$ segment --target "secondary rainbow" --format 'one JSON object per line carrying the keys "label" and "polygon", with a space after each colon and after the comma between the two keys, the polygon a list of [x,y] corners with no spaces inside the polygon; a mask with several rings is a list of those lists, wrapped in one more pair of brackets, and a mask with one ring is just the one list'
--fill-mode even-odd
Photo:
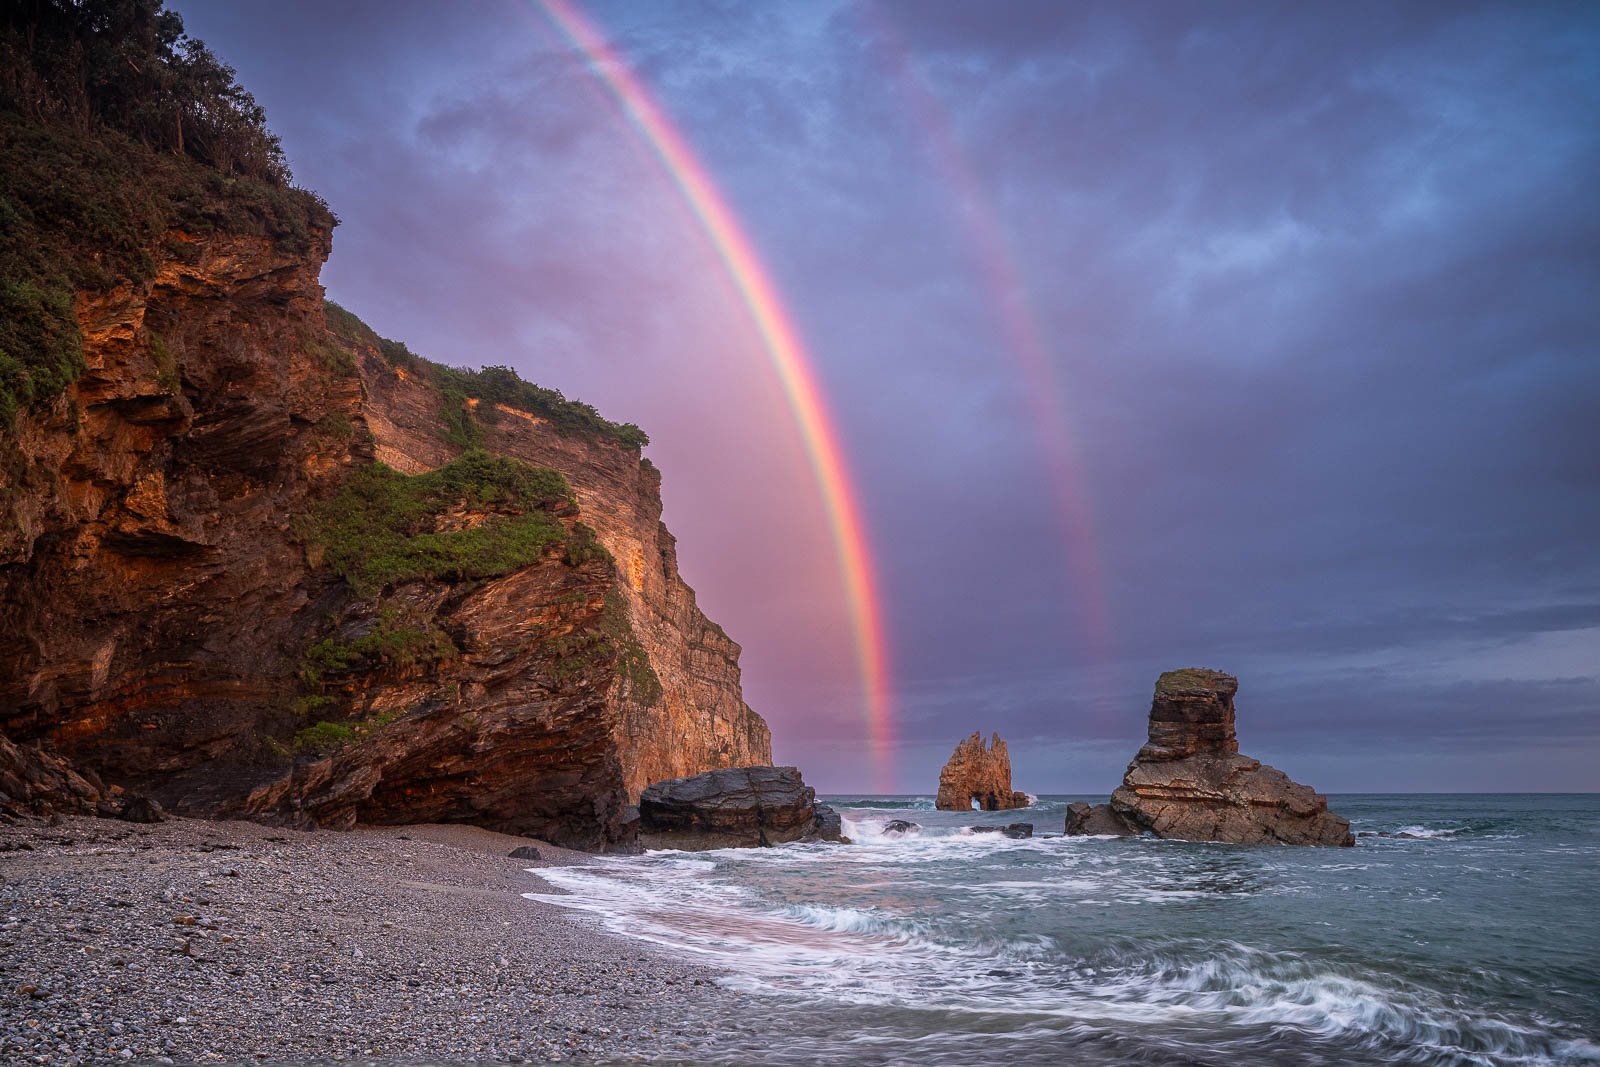
{"label": "secondary rainbow", "polygon": [[1084,624],[1085,651],[1092,661],[1109,662],[1112,627],[1079,447],[1064,407],[1065,390],[1028,298],[1028,291],[984,186],[962,146],[948,114],[884,13],[870,3],[859,10],[869,27],[886,47],[881,52],[890,76],[901,89],[923,139],[953,196],[991,303],[1024,384],[1025,397],[1040,438],[1043,463],[1054,500],[1078,612]]}
{"label": "secondary rainbow", "polygon": [[790,406],[818,486],[837,554],[845,599],[851,619],[873,759],[883,777],[893,721],[888,689],[889,659],[868,538],[834,424],[826,406],[802,340],[755,249],[708,172],[684,137],[594,24],[570,0],[541,0],[541,6],[551,21],[583,55],[589,67],[653,151],[690,208],[726,268],[755,325]]}

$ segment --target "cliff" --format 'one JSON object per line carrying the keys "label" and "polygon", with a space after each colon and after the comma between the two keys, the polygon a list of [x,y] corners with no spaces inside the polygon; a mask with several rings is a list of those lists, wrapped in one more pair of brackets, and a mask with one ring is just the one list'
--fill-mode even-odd
{"label": "cliff", "polygon": [[971,810],[975,805],[987,811],[1015,809],[1028,806],[1031,800],[1026,793],[1012,790],[1008,747],[996,732],[987,748],[979,732],[975,733],[960,742],[942,770],[936,800],[936,807],[941,810]]}
{"label": "cliff", "polygon": [[1188,669],[1163,673],[1158,680],[1149,717],[1148,740],[1129,765],[1121,786],[1112,793],[1109,805],[1072,804],[1068,810],[1066,828],[1068,834],[1124,835],[1148,832],[1160,837],[1245,844],[1289,844],[1343,846],[1354,844],[1347,820],[1328,810],[1326,798],[1275,769],[1238,752],[1234,702],[1239,683],[1233,676],[1213,670]]}
{"label": "cliff", "polygon": [[[317,276],[331,246],[332,217],[311,197],[269,182],[259,201],[241,202],[244,178],[215,183],[198,163],[158,156],[103,129],[86,136],[8,116],[3,143],[7,176],[37,170],[44,193],[0,187],[8,207],[61,245],[57,260],[30,268],[64,295],[48,304],[63,317],[25,337],[64,336],[59,360],[34,359],[5,384],[16,414],[0,420],[0,721],[12,757],[67,763],[96,787],[145,793],[176,812],[340,826],[355,822],[464,821],[590,848],[610,847],[630,833],[624,811],[648,783],[728,766],[771,763],[767,726],[741,699],[737,644],[703,616],[677,570],[674,541],[661,522],[660,477],[640,453],[643,434],[500,369],[470,374],[426,363],[325,301]],[[125,260],[96,256],[94,232],[52,223],[55,201],[93,195],[99,171],[84,170],[82,188],[63,188],[49,153],[80,161],[109,144],[168,177],[142,215],[126,204]]]}

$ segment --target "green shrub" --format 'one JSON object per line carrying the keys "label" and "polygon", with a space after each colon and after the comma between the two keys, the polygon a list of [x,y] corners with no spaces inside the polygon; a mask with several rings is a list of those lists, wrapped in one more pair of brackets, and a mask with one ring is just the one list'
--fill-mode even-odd
{"label": "green shrub", "polygon": [[316,195],[293,188],[276,139],[266,127],[262,111],[203,44],[184,37],[180,18],[155,0],[0,4],[0,428],[8,427],[18,410],[58,396],[83,370],[82,338],[72,309],[73,296],[151,277],[168,230],[265,235],[287,251],[309,251],[336,220]]}
{"label": "green shrub", "polygon": [[176,360],[168,347],[160,336],[153,333],[149,335],[149,346],[153,363],[156,370],[156,385],[166,393],[175,394],[180,391],[181,381]]}
{"label": "green shrub", "polygon": [[343,413],[336,412],[325,415],[314,424],[314,431],[320,435],[336,441],[347,441],[355,435],[355,424]]}
{"label": "green shrub", "polygon": [[349,724],[320,721],[313,725],[300,730],[295,734],[293,742],[295,750],[299,752],[321,754],[333,751],[356,738],[356,731]]}
{"label": "green shrub", "polygon": [[397,610],[386,608],[381,611],[373,628],[366,633],[347,641],[331,637],[317,642],[307,650],[301,676],[315,682],[325,675],[376,662],[398,666],[409,666],[419,663],[431,663],[454,658],[459,652],[447,634],[431,622],[406,619]]}
{"label": "green shrub", "polygon": [[553,672],[559,680],[571,679],[609,659],[616,674],[625,680],[630,698],[646,705],[655,705],[664,695],[664,689],[645,649],[631,627],[621,595],[614,589],[607,593],[598,626],[551,638],[545,646],[554,656]]}
{"label": "green shrub", "polygon": [[321,694],[306,694],[296,699],[293,710],[298,717],[304,719],[326,708],[332,707],[337,704],[337,700],[333,697]]}
{"label": "green shrub", "polygon": [[332,300],[324,300],[324,318],[331,332],[338,338],[351,347],[378,346],[382,340],[363,322],[355,315]]}
{"label": "green shrub", "polygon": [[617,651],[617,671],[628,682],[630,694],[634,700],[646,705],[655,705],[664,696],[664,688],[654,670],[646,650],[638,640],[630,624],[621,595],[614,589],[607,594],[601,618],[601,629],[611,640]]}
{"label": "green shrub", "polygon": [[[438,470],[415,476],[405,476],[378,462],[357,470],[335,496],[319,504],[299,525],[302,536],[322,547],[325,561],[361,596],[373,595],[386,587],[422,578],[493,578],[537,561],[549,547],[565,540],[565,529],[548,509],[571,498],[570,490],[559,472],[473,450]],[[437,519],[452,508],[492,512],[478,524],[437,531]]]}
{"label": "green shrub", "polygon": [[595,559],[613,560],[612,555],[599,540],[591,528],[581,522],[575,523],[568,535],[563,560],[570,566],[577,567]]}
{"label": "green shrub", "polygon": [[306,351],[321,368],[337,377],[346,377],[356,373],[356,363],[350,351],[343,347],[313,337],[306,340],[304,346]]}
{"label": "green shrub", "polygon": [[[350,346],[372,346],[390,367],[425,378],[443,398],[441,438],[460,448],[474,447],[484,439],[481,424],[499,421],[493,405],[500,404],[541,417],[562,434],[597,437],[610,440],[630,449],[640,449],[649,442],[648,435],[635,424],[608,421],[591,404],[566,398],[560,391],[541,387],[523,380],[513,369],[503,366],[487,366],[476,371],[439,364],[413,353],[404,343],[381,337],[350,311],[331,301],[325,302],[325,316],[332,331]],[[468,400],[480,401],[476,415],[469,409]]]}

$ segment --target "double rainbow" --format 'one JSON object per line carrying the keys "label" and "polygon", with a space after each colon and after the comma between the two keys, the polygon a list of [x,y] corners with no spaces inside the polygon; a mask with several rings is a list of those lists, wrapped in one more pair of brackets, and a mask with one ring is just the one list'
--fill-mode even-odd
{"label": "double rainbow", "polygon": [[683,136],[593,23],[569,0],[540,0],[546,16],[585,58],[589,68],[651,149],[693,213],[727,271],[755,325],[792,412],[817,483],[836,550],[847,608],[850,614],[872,756],[883,787],[892,725],[887,644],[868,539],[854,487],[842,455],[840,438],[822,396],[806,347],[758,254],[706,168]]}

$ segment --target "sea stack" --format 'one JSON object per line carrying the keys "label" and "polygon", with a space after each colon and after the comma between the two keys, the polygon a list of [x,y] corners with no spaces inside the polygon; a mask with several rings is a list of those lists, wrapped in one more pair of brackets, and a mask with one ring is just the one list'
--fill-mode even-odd
{"label": "sea stack", "polygon": [[1067,834],[1152,834],[1165,838],[1245,844],[1279,844],[1347,846],[1355,843],[1347,820],[1328,810],[1325,797],[1237,750],[1234,701],[1239,682],[1231,675],[1207,669],[1187,669],[1162,673],[1157,683],[1150,714],[1148,741],[1137,754],[1108,805],[1073,804],[1067,809]]}
{"label": "sea stack", "polygon": [[1003,810],[1026,807],[1031,802],[1027,793],[1012,790],[1009,754],[1006,744],[995,732],[986,748],[979,732],[975,732],[957,745],[950,759],[941,772],[935,807],[941,810],[972,810],[975,806],[987,811]]}

